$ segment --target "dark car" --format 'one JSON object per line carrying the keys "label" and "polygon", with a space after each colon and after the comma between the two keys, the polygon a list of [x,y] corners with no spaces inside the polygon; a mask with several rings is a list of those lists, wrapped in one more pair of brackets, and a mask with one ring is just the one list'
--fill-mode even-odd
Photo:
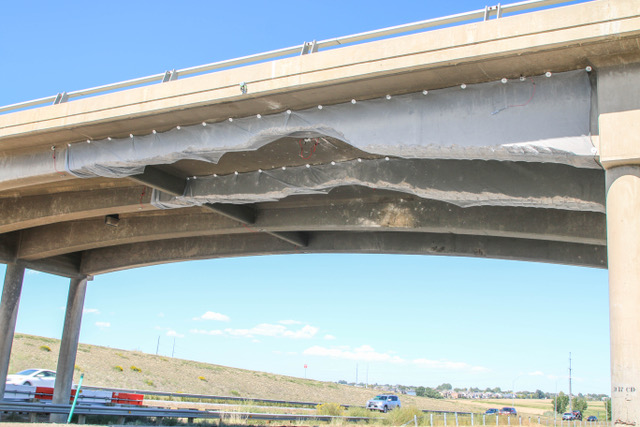
{"label": "dark car", "polygon": [[591,415],[591,416],[588,417],[586,421],[593,422],[593,421],[597,422],[598,420],[596,416]]}
{"label": "dark car", "polygon": [[485,411],[485,415],[497,415],[499,414],[499,410],[495,408],[490,408]]}
{"label": "dark car", "polygon": [[506,415],[510,416],[511,415],[515,416],[517,415],[517,411],[512,407],[503,407],[499,412],[500,415]]}

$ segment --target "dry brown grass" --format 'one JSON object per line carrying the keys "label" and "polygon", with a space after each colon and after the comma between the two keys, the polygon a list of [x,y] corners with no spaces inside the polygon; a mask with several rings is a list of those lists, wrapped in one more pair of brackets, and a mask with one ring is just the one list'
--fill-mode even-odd
{"label": "dry brown grass", "polygon": [[[364,405],[367,400],[376,395],[379,391],[326,382],[233,368],[116,349],[80,344],[77,355],[74,381],[78,382],[81,372],[85,373],[84,384],[91,386],[228,396],[239,396],[248,399],[268,399],[315,402],[335,402],[348,405]],[[35,367],[56,370],[59,340],[20,334],[16,334],[13,345],[9,373]],[[475,408],[464,401],[450,401],[408,396],[401,396],[403,406],[413,405],[421,409],[452,411],[468,411]],[[41,345],[49,346],[51,351],[40,350]],[[139,368],[140,372],[132,371],[131,366]],[[198,378],[205,377],[206,382]]]}

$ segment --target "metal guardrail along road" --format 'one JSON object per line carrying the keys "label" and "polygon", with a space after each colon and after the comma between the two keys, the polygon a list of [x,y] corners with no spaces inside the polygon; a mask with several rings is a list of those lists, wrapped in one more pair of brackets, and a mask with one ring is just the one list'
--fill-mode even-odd
{"label": "metal guardrail along road", "polygon": [[448,25],[474,21],[479,19],[488,20],[493,16],[499,18],[506,14],[535,9],[569,2],[573,0],[528,0],[506,5],[487,6],[483,9],[405,24],[321,41],[306,42],[300,45],[212,63],[178,70],[168,71],[153,75],[81,90],[59,93],[55,95],[0,107],[0,113],[9,112],[51,103],[56,104],[64,103],[73,98],[88,96],[153,83],[163,83],[175,80],[181,77],[249,64],[277,58],[281,58],[297,54],[310,54],[322,49],[391,36]]}
{"label": "metal guardrail along road", "polygon": [[[277,414],[270,414],[239,412],[205,411],[194,409],[176,409],[145,407],[118,407],[94,405],[77,405],[73,413],[84,416],[91,415],[126,417],[184,418],[191,420],[199,418],[206,419],[217,419],[229,417],[234,417],[246,419],[284,421],[307,420],[318,420],[330,422],[335,419],[339,419],[354,422],[368,420],[370,417],[346,417],[323,415]],[[13,403],[0,400],[0,411],[9,412],[19,412],[33,414],[69,414],[72,405],[41,403],[21,402]]]}

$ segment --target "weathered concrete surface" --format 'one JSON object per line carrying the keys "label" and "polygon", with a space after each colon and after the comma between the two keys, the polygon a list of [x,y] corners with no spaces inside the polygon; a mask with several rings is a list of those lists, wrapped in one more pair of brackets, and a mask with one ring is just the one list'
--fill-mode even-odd
{"label": "weathered concrete surface", "polygon": [[0,396],[4,396],[6,378],[8,373],[9,363],[17,316],[25,269],[24,265],[13,263],[7,265],[2,296],[0,303]]}
{"label": "weathered concrete surface", "polygon": [[616,97],[612,111],[601,115],[599,120],[601,161],[606,170],[607,194],[606,203],[609,274],[612,398],[612,413],[614,425],[637,425],[640,421],[640,364],[637,359],[640,352],[640,316],[637,309],[640,304],[640,119],[640,109],[629,109],[637,106],[637,99],[627,99],[627,95],[632,98],[640,91],[637,68],[633,72],[636,78],[624,83],[618,90],[611,87],[611,96]]}
{"label": "weathered concrete surface", "polygon": [[612,412],[614,425],[636,425],[640,420],[640,361],[637,357],[640,353],[640,315],[638,310],[640,300],[640,166],[625,166],[611,169],[607,172],[609,184],[607,199],[607,213],[609,276],[611,359],[612,391]]}
{"label": "weathered concrete surface", "polygon": [[[68,404],[73,382],[73,378],[83,310],[87,284],[87,278],[71,280],[69,291],[63,331],[58,359],[54,389],[54,393],[52,401],[53,404]],[[65,422],[67,417],[63,414],[51,414],[51,421],[60,423]]]}
{"label": "weathered concrete surface", "polygon": [[598,246],[531,240],[511,240],[506,238],[447,234],[384,232],[324,232],[312,234],[308,247],[302,249],[260,233],[253,233],[240,240],[233,236],[199,237],[133,244],[85,251],[80,269],[98,274],[135,267],[179,261],[268,254],[323,253],[413,254],[461,256],[536,261],[587,266],[606,266],[606,248]]}
{"label": "weathered concrete surface", "polygon": [[[640,152],[638,135],[640,135],[640,109],[612,113],[600,114],[600,149],[601,151],[600,160],[604,167],[608,169],[618,166],[636,164],[640,164]],[[637,84],[640,87],[640,78]]]}
{"label": "weathered concrete surface", "polygon": [[151,196],[151,189],[143,186],[125,188],[85,191],[75,191],[64,193],[37,195],[22,197],[18,196],[0,199],[0,233],[5,233],[17,230],[65,221],[70,221],[107,215],[143,211],[154,210],[155,208],[149,204]]}
{"label": "weathered concrete surface", "polygon": [[563,210],[527,208],[485,207],[462,208],[445,203],[425,200],[383,201],[370,202],[357,199],[351,202],[335,203],[331,206],[319,206],[263,210],[257,221],[248,229],[236,222],[198,208],[176,210],[163,215],[141,215],[121,216],[118,227],[106,227],[102,218],[77,222],[66,222],[27,229],[22,232],[17,256],[21,259],[32,260],[96,248],[152,241],[191,237],[236,234],[246,234],[252,230],[279,232],[289,232],[304,230],[308,232],[327,231],[363,232],[392,231],[401,231],[409,233],[451,233],[467,235],[478,235],[586,244],[606,247],[605,224],[605,214],[591,212],[569,213]]}

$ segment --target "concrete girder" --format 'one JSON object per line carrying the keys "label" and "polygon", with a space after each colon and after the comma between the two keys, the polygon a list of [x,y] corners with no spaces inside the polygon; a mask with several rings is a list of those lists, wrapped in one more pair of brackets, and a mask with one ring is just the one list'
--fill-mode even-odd
{"label": "concrete girder", "polygon": [[[160,170],[152,166],[147,166],[142,174],[132,176],[131,179],[144,183],[158,190],[177,196],[183,196],[187,184],[187,180]],[[219,214],[232,219],[246,225],[254,223],[256,213],[252,206],[248,205],[233,205],[213,203],[206,203],[202,206]],[[267,233],[273,236],[296,246],[306,246],[308,238],[304,233],[294,232],[288,232],[283,234],[267,231]]]}
{"label": "concrete girder", "polygon": [[17,252],[19,240],[19,232],[15,232],[5,234],[0,236],[0,262],[8,264],[12,264],[19,261],[24,267],[43,272],[70,278],[78,278],[85,275],[80,275],[79,270],[81,255],[80,253],[70,253],[39,260],[18,260],[17,256]]}
{"label": "concrete girder", "polygon": [[244,234],[256,231],[285,233],[299,230],[314,231],[398,231],[420,233],[449,233],[577,243],[606,246],[605,225],[605,214],[590,212],[575,212],[551,209],[500,207],[480,207],[464,208],[433,200],[369,201],[361,200],[336,202],[331,205],[262,210],[255,224],[250,227],[238,226],[237,222],[193,208],[160,212],[145,216],[135,215],[121,217],[117,227],[106,226],[102,218],[77,222],[67,222],[28,229],[21,232],[17,259],[33,260],[97,248],[150,241],[201,236],[232,234]]}
{"label": "concrete girder", "polygon": [[217,201],[222,202],[279,200],[292,195],[327,192],[332,189],[347,185],[358,185],[383,190],[395,191],[413,195],[426,199],[434,199],[462,206],[521,206],[585,211],[604,212],[604,172],[600,169],[584,169],[561,164],[478,160],[428,159],[371,159],[333,164],[316,165],[312,168],[301,167],[252,172],[243,174],[201,178],[189,181],[185,197],[178,197],[177,203],[206,202]]}
{"label": "concrete girder", "polygon": [[371,232],[356,233],[348,232],[320,232],[311,234],[308,247],[300,249],[262,234],[254,233],[242,239],[232,236],[197,237],[148,242],[86,251],[83,256],[81,271],[86,274],[98,274],[144,266],[180,261],[242,256],[305,253],[335,253],[404,254],[462,256],[557,263],[602,268],[606,267],[606,247],[601,246],[537,240],[514,239],[486,236],[471,236],[429,233]]}
{"label": "concrete girder", "polygon": [[0,198],[0,233],[5,233],[21,229],[45,225],[63,221],[68,221],[112,214],[118,214],[155,209],[150,203],[151,192],[140,185],[126,188],[103,189],[91,191],[62,193],[10,198]]}

